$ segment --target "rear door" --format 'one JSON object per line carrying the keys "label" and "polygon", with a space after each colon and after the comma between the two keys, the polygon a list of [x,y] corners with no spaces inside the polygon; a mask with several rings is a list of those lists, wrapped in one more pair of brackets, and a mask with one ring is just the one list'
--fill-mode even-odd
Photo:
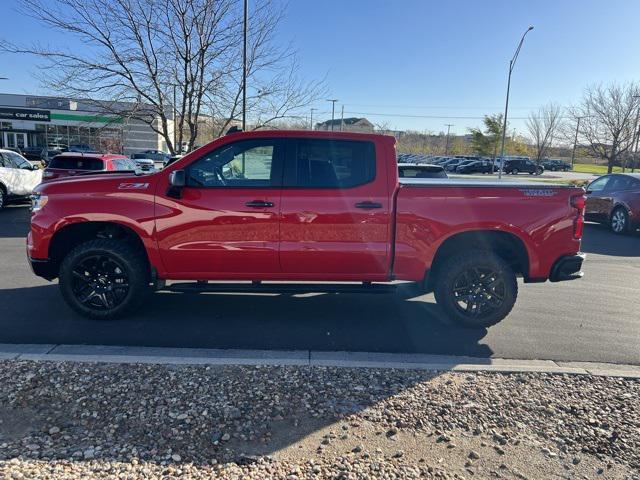
{"label": "rear door", "polygon": [[387,170],[382,152],[375,150],[382,147],[370,141],[361,141],[308,138],[288,140],[284,181],[281,199],[280,260],[283,272],[294,278],[333,279],[385,279],[390,269],[390,222],[391,208],[387,183]]}
{"label": "rear door", "polygon": [[171,274],[178,277],[211,279],[222,278],[256,279],[281,273],[278,256],[280,187],[282,180],[282,140],[266,139],[240,140],[220,147],[195,160],[185,168],[186,184],[179,199],[170,196],[167,191],[157,192],[156,223],[158,243],[164,265]]}

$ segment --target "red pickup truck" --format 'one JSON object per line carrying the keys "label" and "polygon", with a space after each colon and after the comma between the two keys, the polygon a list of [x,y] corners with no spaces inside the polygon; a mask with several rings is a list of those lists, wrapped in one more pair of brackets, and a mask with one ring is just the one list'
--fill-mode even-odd
{"label": "red pickup truck", "polygon": [[62,296],[73,309],[89,318],[106,319],[119,316],[141,303],[147,291],[166,289],[185,291],[268,291],[389,292],[398,280],[418,282],[427,291],[434,291],[436,300],[451,320],[469,327],[486,327],[502,320],[511,310],[517,297],[517,275],[526,283],[579,279],[584,255],[580,253],[585,197],[582,188],[542,184],[473,182],[444,179],[399,179],[394,137],[378,135],[299,131],[260,131],[227,135],[191,153],[161,171],[151,174],[104,172],[52,181],[37,187],[32,198],[31,230],[27,240],[27,251],[34,273],[49,280],[58,277]]}

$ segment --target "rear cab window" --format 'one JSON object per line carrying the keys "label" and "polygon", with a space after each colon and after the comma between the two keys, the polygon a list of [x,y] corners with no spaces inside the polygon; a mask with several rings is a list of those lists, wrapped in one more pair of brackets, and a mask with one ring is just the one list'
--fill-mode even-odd
{"label": "rear cab window", "polygon": [[99,171],[104,169],[104,164],[103,160],[98,158],[78,157],[72,157],[58,156],[53,158],[48,168],[70,170],[86,170]]}
{"label": "rear cab window", "polygon": [[287,152],[288,163],[285,169],[284,182],[284,187],[319,188],[351,188],[367,184],[373,181],[376,176],[376,155],[374,143],[369,141],[361,141],[322,139],[310,139],[300,138],[291,140]]}

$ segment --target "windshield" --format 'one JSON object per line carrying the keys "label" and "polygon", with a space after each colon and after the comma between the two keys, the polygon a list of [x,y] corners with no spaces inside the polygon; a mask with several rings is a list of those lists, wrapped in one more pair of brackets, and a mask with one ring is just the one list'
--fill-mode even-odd
{"label": "windshield", "polygon": [[28,160],[23,157],[17,153],[12,151],[6,151],[1,154],[8,158],[11,163],[17,168],[26,168],[31,166]]}

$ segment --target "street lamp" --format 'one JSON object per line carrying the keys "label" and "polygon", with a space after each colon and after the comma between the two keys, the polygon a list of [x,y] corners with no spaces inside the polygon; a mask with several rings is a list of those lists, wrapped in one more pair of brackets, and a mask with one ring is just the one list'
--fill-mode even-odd
{"label": "street lamp", "polygon": [[337,99],[329,99],[326,101],[331,102],[332,102],[332,116],[331,121],[332,119],[331,126],[331,131],[335,130],[334,129],[334,125],[335,109],[335,103],[339,100]]}
{"label": "street lamp", "polygon": [[640,95],[633,95],[633,99],[639,99],[638,106],[636,117],[635,126],[637,130],[635,136],[635,144],[633,156],[632,173],[636,172],[635,171],[635,167],[637,162],[638,150],[638,142],[640,138]]}
{"label": "street lamp", "polygon": [[514,55],[510,61],[509,66],[508,83],[507,88],[505,108],[503,127],[501,147],[501,164],[499,170],[499,179],[501,179],[504,162],[505,134],[506,136],[507,121],[510,87],[511,75],[521,48],[525,37],[529,31],[533,30],[534,26],[529,26],[522,36]]}
{"label": "street lamp", "polygon": [[247,89],[247,46],[248,24],[248,0],[244,0],[243,11],[243,62],[242,85],[242,130],[246,132],[246,111]]}
{"label": "street lamp", "polygon": [[310,118],[310,129],[313,130],[314,130],[313,125],[313,113],[318,109],[314,108],[311,108],[310,111],[311,111]]}
{"label": "street lamp", "polygon": [[444,125],[448,127],[447,130],[446,141],[445,152],[445,156],[449,155],[448,154],[449,145],[450,131],[451,126],[455,126],[452,124],[446,124]]}

